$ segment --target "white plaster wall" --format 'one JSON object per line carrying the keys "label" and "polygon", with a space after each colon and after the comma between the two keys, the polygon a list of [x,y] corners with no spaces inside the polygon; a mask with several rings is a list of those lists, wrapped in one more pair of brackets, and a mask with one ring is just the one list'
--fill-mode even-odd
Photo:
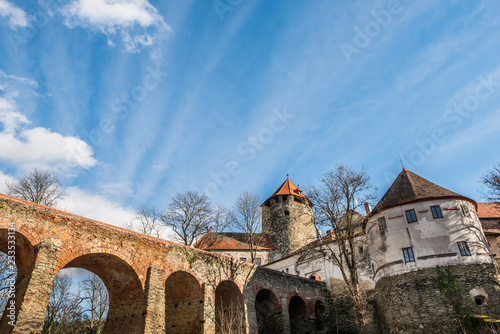
{"label": "white plaster wall", "polygon": [[[244,250],[236,250],[226,251],[212,250],[212,252],[226,256],[231,257],[238,260],[241,258],[246,258],[248,263],[249,261],[250,263],[251,257],[250,251]],[[265,250],[260,250],[256,252],[256,258],[260,258],[262,259],[262,263],[263,265],[268,263],[269,259],[269,252],[271,251]]]}
{"label": "white plaster wall", "polygon": [[[366,231],[368,238],[369,252],[375,274],[375,283],[381,276],[397,274],[423,268],[458,264],[491,263],[492,261],[482,228],[474,207],[469,201],[456,199],[437,199],[401,205],[382,211],[371,217],[366,227]],[[396,261],[404,260],[402,248],[413,247],[415,262],[391,264]],[[457,245],[457,241],[467,241],[471,252],[471,256],[462,256]],[[413,223],[407,223],[405,210],[415,209],[418,221]],[[440,205],[443,217],[434,220],[430,206]],[[383,216],[386,218],[387,230],[383,234],[379,231],[377,219]],[[467,205],[471,214],[471,218],[464,217],[459,205]],[[423,259],[418,257],[456,253],[454,256],[438,257]]]}

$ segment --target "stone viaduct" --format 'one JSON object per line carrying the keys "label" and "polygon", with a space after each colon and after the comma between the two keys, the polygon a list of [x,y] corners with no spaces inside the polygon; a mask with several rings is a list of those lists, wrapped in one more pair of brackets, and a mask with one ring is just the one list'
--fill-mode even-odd
{"label": "stone viaduct", "polygon": [[15,296],[8,301],[15,305],[15,326],[10,326],[9,311],[4,311],[0,324],[0,333],[41,333],[55,275],[63,268],[82,268],[93,272],[102,279],[109,293],[109,309],[104,330],[105,334],[142,333],[215,333],[227,314],[240,314],[242,320],[233,333],[324,333],[323,325],[318,321],[320,313],[324,310],[323,283],[310,280],[253,265],[138,233],[4,195],[0,193],[0,251],[7,253],[15,248],[15,261],[17,269],[17,279],[15,283]]}

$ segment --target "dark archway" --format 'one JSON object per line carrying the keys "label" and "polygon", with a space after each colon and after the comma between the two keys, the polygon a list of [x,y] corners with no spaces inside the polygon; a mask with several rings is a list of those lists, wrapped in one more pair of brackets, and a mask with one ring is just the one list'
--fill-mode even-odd
{"label": "dark archway", "polygon": [[[15,256],[15,273],[3,272],[9,278],[9,282],[4,282],[8,290],[14,289],[14,295],[7,291],[9,295],[13,297],[6,300],[7,305],[11,305],[11,300],[14,304],[13,308],[2,313],[2,317],[0,323],[0,333],[10,334],[14,328],[7,323],[12,319],[17,319],[18,313],[28,285],[30,277],[35,261],[36,251],[34,245],[22,234],[4,229],[0,229],[0,252],[5,254],[6,265],[5,270],[9,271],[14,268],[8,263],[12,260],[8,256]],[[14,286],[10,284],[11,278]]]}
{"label": "dark archway", "polygon": [[289,311],[291,334],[304,334],[309,332],[308,325],[308,320],[307,307],[304,301],[301,297],[297,296],[293,296],[290,300],[289,305]]}
{"label": "dark archway", "polygon": [[166,332],[174,334],[196,333],[200,333],[202,328],[203,319],[204,301],[203,290],[195,277],[188,272],[178,271],[169,276],[165,283],[165,310]]}
{"label": "dark archway", "polygon": [[282,309],[279,301],[275,294],[271,291],[267,289],[264,289],[259,291],[256,297],[255,304],[258,326],[258,334],[267,334],[284,333],[283,318]]}
{"label": "dark archway", "polygon": [[87,270],[98,276],[105,285],[109,295],[109,309],[103,331],[104,334],[143,333],[145,325],[146,306],[144,294],[141,282],[135,270],[128,264],[117,256],[104,253],[94,253],[80,256],[67,263],[64,268],[79,268]]}
{"label": "dark archway", "polygon": [[328,318],[326,314],[326,308],[323,302],[318,300],[315,304],[315,330],[318,331],[324,331],[326,326],[325,323]]}
{"label": "dark archway", "polygon": [[215,292],[215,306],[216,328],[216,333],[220,333],[245,334],[245,319],[243,297],[237,285],[232,281],[223,281],[217,285]]}

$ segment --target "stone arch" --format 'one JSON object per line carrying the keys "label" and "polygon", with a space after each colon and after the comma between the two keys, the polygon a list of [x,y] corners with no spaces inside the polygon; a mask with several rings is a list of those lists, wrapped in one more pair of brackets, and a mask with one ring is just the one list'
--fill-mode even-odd
{"label": "stone arch", "polygon": [[[8,324],[9,320],[7,317],[12,312],[13,319],[17,319],[31,275],[34,266],[37,251],[36,246],[33,242],[37,240],[32,235],[21,233],[17,230],[17,226],[9,231],[9,224],[2,224],[0,231],[0,251],[6,254],[15,257],[15,273],[11,277],[14,281],[14,292],[8,302],[15,300],[15,307],[13,311],[3,312],[0,322],[0,333],[11,333],[14,328]],[[14,254],[8,252],[9,250],[14,252]],[[9,239],[11,242],[9,245]]]}
{"label": "stone arch", "polygon": [[258,332],[260,334],[265,334],[284,333],[284,321],[282,311],[282,307],[278,297],[270,290],[266,289],[262,289],[257,294],[255,300],[255,307],[257,316]]}
{"label": "stone arch", "polygon": [[326,314],[326,307],[324,303],[320,300],[317,300],[315,304],[315,329],[316,331],[320,331],[324,330],[326,326],[325,323],[328,318]]}
{"label": "stone arch", "polygon": [[170,274],[165,283],[165,314],[166,332],[176,334],[193,333],[197,333],[201,332],[203,320],[204,308],[204,297],[203,290],[196,277],[189,273],[184,271],[178,271]]}
{"label": "stone arch", "polygon": [[294,334],[304,333],[308,333],[308,320],[307,305],[301,297],[297,296],[293,296],[290,300],[288,309],[289,313],[291,333]]}
{"label": "stone arch", "polygon": [[59,271],[67,266],[68,263],[79,257],[92,254],[106,254],[111,255],[121,260],[129,265],[135,272],[139,278],[142,286],[144,289],[145,278],[145,274],[147,270],[145,265],[133,260],[133,258],[126,250],[122,249],[118,251],[114,249],[101,247],[99,248],[94,248],[88,247],[82,248],[81,245],[76,246],[71,244],[65,244],[62,248],[59,257],[57,266],[57,270]]}
{"label": "stone arch", "polygon": [[137,273],[131,265],[115,255],[104,253],[91,253],[79,256],[68,262],[62,269],[67,268],[80,268],[88,270],[98,276],[103,282],[108,290],[109,298],[109,308],[103,333],[107,334],[132,333],[140,333],[144,331],[146,310],[146,304],[142,284]]}
{"label": "stone arch", "polygon": [[226,280],[219,283],[215,291],[215,313],[216,333],[245,333],[245,316],[243,296],[238,286],[234,281]]}

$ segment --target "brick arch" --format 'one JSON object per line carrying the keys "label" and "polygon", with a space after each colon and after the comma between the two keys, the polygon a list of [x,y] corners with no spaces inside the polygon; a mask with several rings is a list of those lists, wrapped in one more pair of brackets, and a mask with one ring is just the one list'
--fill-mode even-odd
{"label": "brick arch", "polygon": [[284,332],[284,321],[282,313],[277,311],[282,309],[282,305],[279,296],[271,290],[266,288],[263,288],[258,291],[255,297],[255,306],[257,318],[258,332],[262,334],[267,334],[280,333]]}
{"label": "brick arch", "polygon": [[166,332],[174,334],[195,333],[201,332],[204,316],[204,289],[198,278],[188,271],[181,270],[171,273],[167,278],[165,282],[165,320]]}
{"label": "brick arch", "polygon": [[309,317],[308,307],[304,299],[298,295],[296,295],[291,297],[288,306],[288,311],[290,320],[290,324],[291,332],[293,334],[308,333],[308,315]]}
{"label": "brick arch", "polygon": [[121,257],[104,251],[99,252],[94,250],[94,252],[87,252],[83,251],[75,252],[66,252],[58,266],[58,270],[69,268],[81,268],[90,271],[99,277],[105,285],[109,296],[109,310],[106,319],[106,324],[104,330],[104,334],[133,333],[139,333],[144,330],[146,313],[146,302],[144,292],[143,285],[137,272],[128,262]]}
{"label": "brick arch", "polygon": [[[38,233],[28,224],[24,223],[21,223],[17,218],[14,222],[16,232],[22,235],[30,242],[33,247],[40,243],[42,239]],[[1,219],[0,222],[0,229],[7,229],[7,231],[10,227],[10,220],[8,219]]]}
{"label": "brick arch", "polygon": [[146,280],[146,276],[147,268],[144,264],[134,261],[132,257],[128,251],[122,249],[118,251],[114,249],[101,247],[97,248],[82,248],[78,246],[70,245],[62,245],[57,266],[57,271],[59,271],[65,267],[69,263],[75,259],[82,256],[86,255],[97,254],[108,254],[116,257],[128,264],[135,272],[139,278],[141,283],[143,289]]}
{"label": "brick arch", "polygon": [[245,312],[243,295],[238,285],[233,280],[224,280],[218,284],[215,290],[215,315],[216,333],[238,333],[244,331],[245,325]]}

